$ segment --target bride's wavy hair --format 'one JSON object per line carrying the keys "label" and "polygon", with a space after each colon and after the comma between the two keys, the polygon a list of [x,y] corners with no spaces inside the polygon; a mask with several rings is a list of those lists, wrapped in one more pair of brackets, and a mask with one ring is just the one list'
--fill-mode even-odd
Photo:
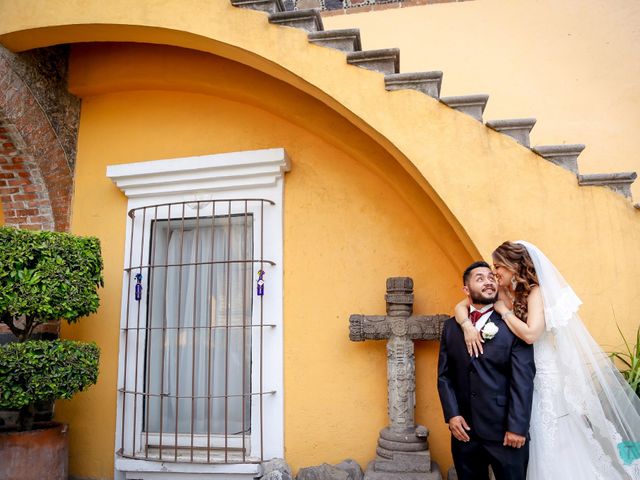
{"label": "bride's wavy hair", "polygon": [[522,245],[508,241],[506,241],[495,250],[492,255],[494,264],[502,265],[514,273],[515,283],[515,297],[513,301],[513,311],[515,315],[523,321],[527,321],[527,300],[532,288],[538,285],[538,279],[535,268],[526,248]]}

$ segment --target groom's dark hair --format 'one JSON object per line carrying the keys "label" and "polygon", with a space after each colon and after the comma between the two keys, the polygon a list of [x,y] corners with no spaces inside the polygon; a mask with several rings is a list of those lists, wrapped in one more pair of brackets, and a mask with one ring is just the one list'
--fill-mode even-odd
{"label": "groom's dark hair", "polygon": [[462,277],[463,283],[463,285],[467,285],[468,280],[471,273],[474,269],[481,267],[491,268],[489,264],[487,262],[483,261],[476,261],[467,267],[464,272]]}

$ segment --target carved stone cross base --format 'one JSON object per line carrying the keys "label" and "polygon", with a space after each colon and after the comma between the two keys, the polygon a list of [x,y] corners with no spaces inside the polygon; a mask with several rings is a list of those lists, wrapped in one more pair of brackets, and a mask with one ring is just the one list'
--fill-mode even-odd
{"label": "carved stone cross base", "polygon": [[381,479],[398,480],[441,480],[442,476],[439,467],[434,461],[432,463],[427,441],[428,431],[424,426],[417,426],[416,431],[403,433],[395,432],[389,427],[382,430],[378,439],[377,456],[375,460],[370,462],[365,473],[365,480],[377,480]]}
{"label": "carved stone cross base", "polygon": [[413,280],[407,277],[391,277],[386,281],[387,291],[386,296],[387,314],[383,316],[377,315],[350,315],[350,337],[351,341],[380,340],[387,340],[387,373],[389,426],[381,431],[376,451],[377,455],[367,468],[364,480],[441,480],[442,476],[438,465],[431,460],[427,439],[428,431],[424,426],[415,426],[415,373],[414,340],[439,340],[443,323],[449,317],[445,315],[417,316],[413,314]]}

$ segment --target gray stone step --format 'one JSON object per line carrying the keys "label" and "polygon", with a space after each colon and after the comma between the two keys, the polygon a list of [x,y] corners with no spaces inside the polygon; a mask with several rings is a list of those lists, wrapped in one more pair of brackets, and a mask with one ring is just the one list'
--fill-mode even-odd
{"label": "gray stone step", "polygon": [[453,96],[440,98],[441,102],[456,110],[469,115],[481,122],[483,121],[483,113],[490,95],[482,94],[472,94],[474,95],[457,96]]}
{"label": "gray stone step", "polygon": [[318,9],[307,9],[309,10],[286,11],[271,13],[269,16],[269,22],[273,24],[297,28],[302,29],[310,33],[324,30],[323,22]]}
{"label": "gray stone step", "polygon": [[273,13],[280,12],[284,11],[284,6],[281,0],[231,0],[232,5],[236,7],[261,11],[269,13]]}
{"label": "gray stone step", "polygon": [[579,185],[584,186],[604,186],[628,198],[631,198],[631,186],[637,177],[636,172],[621,172],[617,173],[597,174],[579,175],[578,178]]}
{"label": "gray stone step", "polygon": [[385,75],[385,86],[387,90],[413,89],[419,91],[436,99],[439,99],[443,73],[440,71],[433,71],[429,72],[424,72],[402,73]]}
{"label": "gray stone step", "polygon": [[378,72],[385,74],[399,73],[399,64],[400,50],[396,48],[390,49],[385,49],[354,52],[347,54],[347,62],[352,65]]}
{"label": "gray stone step", "polygon": [[487,127],[511,137],[523,146],[528,147],[530,146],[530,133],[537,120],[529,117],[523,119],[517,119],[495,120],[486,122]]}
{"label": "gray stone step", "polygon": [[566,145],[560,145],[538,146],[532,148],[533,151],[551,162],[576,174],[578,174],[577,158],[586,146],[582,144],[568,144]]}
{"label": "gray stone step", "polygon": [[338,30],[334,30],[314,32],[308,34],[309,42],[326,47],[336,49],[347,53],[361,50],[361,42],[359,29],[342,29]]}

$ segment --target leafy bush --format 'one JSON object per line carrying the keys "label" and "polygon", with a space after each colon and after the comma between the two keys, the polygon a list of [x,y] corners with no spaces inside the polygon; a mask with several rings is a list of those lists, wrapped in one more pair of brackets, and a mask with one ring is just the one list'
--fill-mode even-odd
{"label": "leafy bush", "polygon": [[640,326],[636,333],[636,341],[634,346],[631,345],[624,336],[618,325],[618,329],[623,339],[625,347],[625,351],[614,352],[610,353],[611,357],[619,361],[622,366],[621,373],[639,397],[640,397]]}
{"label": "leafy bush", "polygon": [[37,232],[6,227],[1,227],[0,235],[0,318],[21,341],[27,340],[37,325],[51,321],[65,319],[71,324],[81,317],[97,311],[99,304],[97,288],[103,285],[102,271],[103,267],[99,239],[91,237],[78,237],[63,233],[43,231]]}
{"label": "leafy bush", "polygon": [[11,343],[0,347],[0,409],[20,410],[20,429],[29,429],[33,420],[34,405],[38,403],[70,398],[76,393],[96,383],[98,374],[99,350],[96,344],[63,340],[48,341],[36,340],[19,343]]}
{"label": "leafy bush", "polygon": [[21,343],[11,343],[0,347],[0,408],[18,409],[40,401],[51,401],[59,398],[68,399],[75,393],[83,390],[87,387],[96,383],[98,374],[99,350],[96,344],[64,340],[47,341],[35,340]]}
{"label": "leafy bush", "polygon": [[[35,327],[43,323],[65,319],[71,324],[81,317],[96,312],[99,306],[98,287],[103,286],[103,263],[98,239],[90,237],[78,237],[65,233],[33,231],[2,227],[0,231],[0,321],[8,326],[19,342],[0,347],[0,409],[19,411],[18,421],[2,428],[31,429],[36,413],[36,405],[61,399],[67,399],[97,381],[99,353],[97,345],[70,341],[28,341]],[[7,418],[14,418],[16,413],[7,413]]]}

